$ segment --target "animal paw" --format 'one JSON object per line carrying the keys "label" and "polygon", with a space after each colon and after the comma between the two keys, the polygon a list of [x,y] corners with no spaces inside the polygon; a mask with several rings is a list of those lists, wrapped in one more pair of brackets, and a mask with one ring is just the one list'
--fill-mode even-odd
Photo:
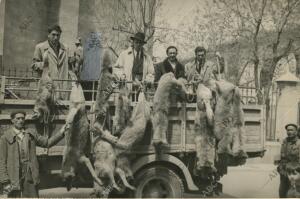
{"label": "animal paw", "polygon": [[32,120],[36,120],[40,118],[41,114],[37,111],[34,111],[33,115],[32,116]]}
{"label": "animal paw", "polygon": [[132,190],[136,190],[136,188],[135,187],[130,185],[126,185],[126,187]]}
{"label": "animal paw", "polygon": [[113,188],[114,188],[118,191],[119,191],[123,190],[116,184],[113,184]]}

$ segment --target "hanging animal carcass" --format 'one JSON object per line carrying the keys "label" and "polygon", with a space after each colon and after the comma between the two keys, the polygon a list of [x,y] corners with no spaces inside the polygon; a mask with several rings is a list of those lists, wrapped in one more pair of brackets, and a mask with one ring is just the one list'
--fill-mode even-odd
{"label": "hanging animal carcass", "polygon": [[167,139],[168,117],[169,109],[172,102],[176,101],[177,97],[185,100],[187,92],[185,85],[186,81],[181,78],[177,80],[173,73],[165,73],[161,78],[158,83],[158,87],[154,95],[153,106],[153,115],[152,120],[154,131],[152,142],[153,145],[157,148],[168,145]]}
{"label": "hanging animal carcass", "polygon": [[66,119],[66,125],[69,125],[69,129],[65,136],[66,140],[66,144],[63,156],[62,169],[62,177],[66,184],[67,189],[70,190],[75,176],[80,173],[80,166],[85,165],[90,172],[95,182],[102,186],[103,183],[97,176],[89,159],[91,148],[91,139],[89,129],[89,123],[85,107],[85,101],[81,85],[76,82],[72,83],[72,88],[70,98],[70,109]]}
{"label": "hanging animal carcass", "polygon": [[35,125],[38,133],[40,134],[44,134],[48,136],[51,136],[52,131],[54,130],[54,126],[52,122],[54,118],[57,113],[56,105],[57,103],[55,95],[56,86],[54,82],[50,77],[49,73],[48,58],[48,53],[47,50],[44,54],[43,63],[43,72],[40,80],[39,81],[37,95],[35,102],[32,119],[37,121]]}
{"label": "hanging animal carcass", "polygon": [[209,176],[216,172],[216,169],[214,165],[215,159],[215,151],[216,143],[214,134],[213,129],[214,119],[214,115],[212,105],[212,98],[213,98],[211,90],[202,84],[200,83],[197,88],[196,95],[197,93],[197,98],[196,115],[194,127],[195,131],[195,142],[197,157],[197,161],[196,168],[197,172],[199,172],[201,176]]}
{"label": "hanging animal carcass", "polygon": [[240,157],[244,160],[247,156],[243,149],[244,143],[244,124],[243,111],[241,106],[241,102],[239,88],[231,83],[224,81],[217,81],[216,83],[217,99],[214,116],[214,132],[218,142],[217,151],[219,155],[224,153],[229,154],[235,157]]}

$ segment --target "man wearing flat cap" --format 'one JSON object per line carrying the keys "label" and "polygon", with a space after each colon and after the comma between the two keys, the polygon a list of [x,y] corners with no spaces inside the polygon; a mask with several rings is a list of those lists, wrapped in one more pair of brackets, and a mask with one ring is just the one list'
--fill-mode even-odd
{"label": "man wearing flat cap", "polygon": [[280,161],[279,165],[277,169],[280,175],[279,198],[286,198],[291,185],[287,174],[287,165],[292,163],[295,162],[300,165],[300,141],[297,136],[297,132],[298,126],[295,124],[290,123],[285,126],[286,132],[287,132],[287,136],[284,140],[281,146]]}
{"label": "man wearing flat cap", "polygon": [[130,47],[121,53],[115,65],[114,64],[113,73],[114,73],[121,78],[123,77],[124,79],[124,76],[127,81],[133,81],[135,85],[140,85],[140,83],[144,81],[147,82],[153,82],[154,80],[154,68],[151,56],[148,55],[143,47],[146,43],[145,38],[145,34],[140,32],[139,32],[134,35],[134,36],[130,37],[132,43]]}
{"label": "man wearing flat cap", "polygon": [[26,113],[22,111],[16,111],[11,114],[12,127],[5,131],[0,140],[0,182],[3,186],[4,192],[10,197],[38,197],[39,171],[39,167],[36,155],[36,146],[48,148],[56,144],[64,137],[64,132],[69,128],[64,125],[60,131],[50,138],[38,134],[35,130],[25,128],[25,119]]}

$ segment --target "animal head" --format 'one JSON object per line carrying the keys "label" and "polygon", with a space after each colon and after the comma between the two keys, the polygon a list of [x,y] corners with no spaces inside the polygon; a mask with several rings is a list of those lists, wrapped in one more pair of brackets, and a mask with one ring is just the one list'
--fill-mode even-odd
{"label": "animal head", "polygon": [[300,181],[300,165],[296,162],[291,162],[286,165],[286,169],[288,176],[289,179],[291,183],[298,181]]}
{"label": "animal head", "polygon": [[185,101],[188,93],[188,91],[186,87],[187,81],[185,79],[181,78],[180,78],[177,80],[174,78],[172,82],[173,82],[172,91],[175,95],[179,97],[179,100],[184,101]]}
{"label": "animal head", "polygon": [[209,104],[212,99],[212,94],[211,90],[202,84],[199,84],[197,88],[196,95],[197,93],[197,105],[200,110],[205,110],[205,104]]}
{"label": "animal head", "polygon": [[226,81],[217,81],[216,84],[216,89],[217,97],[219,98],[223,98],[229,105],[229,103],[233,103],[233,100],[236,94],[235,92],[237,87],[231,83]]}
{"label": "animal head", "polygon": [[199,84],[197,88],[196,95],[197,93],[197,108],[201,111],[202,111],[206,112],[206,116],[210,125],[213,125],[213,121],[214,115],[212,106],[213,102],[213,98],[211,90],[207,87],[202,84]]}

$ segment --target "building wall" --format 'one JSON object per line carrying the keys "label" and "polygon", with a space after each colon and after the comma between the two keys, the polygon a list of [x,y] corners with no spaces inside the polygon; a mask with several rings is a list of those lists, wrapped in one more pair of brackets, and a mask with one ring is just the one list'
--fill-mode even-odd
{"label": "building wall", "polygon": [[[40,0],[36,1],[28,0],[8,0],[5,4],[5,19],[4,24],[3,47],[3,60],[4,74],[8,74],[8,71],[11,70],[17,69],[18,71],[25,70],[30,67],[32,57],[35,44],[45,39],[46,38],[47,18],[47,11],[49,0]],[[22,73],[21,71],[16,75],[21,75]]]}
{"label": "building wall", "polygon": [[15,71],[16,69],[18,75],[24,76],[24,71],[30,68],[35,45],[38,43],[46,40],[48,34],[47,30],[50,25],[59,24],[62,28],[63,32],[61,38],[62,43],[66,44],[67,47],[72,47],[78,32],[78,22],[79,0],[10,0],[6,1],[5,10],[4,32],[3,37],[3,58],[4,74],[8,74],[10,70]]}
{"label": "building wall", "polygon": [[4,21],[5,5],[5,0],[0,0],[0,55],[4,54],[3,53],[3,39],[4,25]]}
{"label": "building wall", "polygon": [[2,64],[3,48],[3,41],[4,25],[5,9],[5,0],[0,0],[0,76],[2,73],[2,69],[3,71]]}

